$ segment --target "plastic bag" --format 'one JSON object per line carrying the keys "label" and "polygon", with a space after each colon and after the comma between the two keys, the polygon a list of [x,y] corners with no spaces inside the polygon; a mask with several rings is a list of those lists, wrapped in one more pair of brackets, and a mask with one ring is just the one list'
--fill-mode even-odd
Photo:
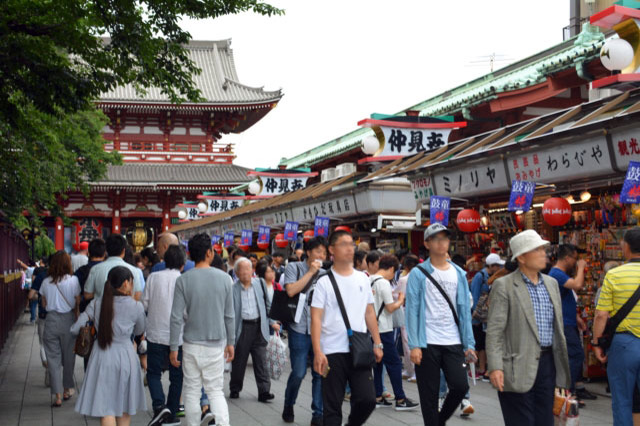
{"label": "plastic bag", "polygon": [[286,351],[286,346],[280,337],[278,333],[276,333],[270,337],[267,347],[267,356],[270,374],[270,377],[275,380],[278,380],[284,370],[287,356]]}
{"label": "plastic bag", "polygon": [[555,419],[554,424],[556,426],[579,426],[579,410],[578,401],[574,398],[571,395],[568,391],[556,389],[554,404],[554,415]]}

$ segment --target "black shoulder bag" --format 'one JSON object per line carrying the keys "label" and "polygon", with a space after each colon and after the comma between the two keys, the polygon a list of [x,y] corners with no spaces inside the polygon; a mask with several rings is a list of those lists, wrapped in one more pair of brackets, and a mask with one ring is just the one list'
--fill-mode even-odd
{"label": "black shoulder bag", "polygon": [[454,318],[455,322],[459,329],[460,322],[457,314],[453,305],[447,294],[437,281],[433,277],[427,270],[422,267],[418,265],[417,268],[432,282],[442,295],[448,304],[450,308]]}
{"label": "black shoulder bag", "polygon": [[598,346],[606,353],[610,347],[618,326],[628,315],[638,302],[640,299],[640,284],[633,294],[613,317],[608,318],[602,335],[598,339]]}
{"label": "black shoulder bag", "polygon": [[[284,291],[274,291],[274,293],[269,314],[269,318],[275,321],[279,321],[283,323],[294,323],[295,315],[299,301],[299,293],[292,297],[289,297],[285,289]],[[307,293],[319,274],[317,272],[309,281],[300,293]],[[297,282],[300,278],[300,269],[298,265],[297,270]]]}
{"label": "black shoulder bag", "polygon": [[376,362],[373,350],[373,343],[368,332],[358,332],[352,330],[350,324],[344,304],[335,278],[331,270],[328,275],[335,293],[347,331],[349,340],[350,352],[352,356],[352,366],[357,369],[373,368]]}

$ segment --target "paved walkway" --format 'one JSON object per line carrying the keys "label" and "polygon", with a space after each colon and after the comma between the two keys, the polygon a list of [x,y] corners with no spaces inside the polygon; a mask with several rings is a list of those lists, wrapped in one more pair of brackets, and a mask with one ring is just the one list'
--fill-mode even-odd
{"label": "paved walkway", "polygon": [[[60,408],[51,408],[49,390],[44,385],[44,370],[41,365],[39,355],[39,346],[36,328],[28,323],[28,316],[24,315],[17,323],[0,356],[0,426],[58,426],[99,425],[99,419],[83,417],[74,412],[75,397]],[[238,400],[229,401],[231,421],[234,426],[285,425],[280,417],[286,380],[285,375],[272,383],[272,391],[276,396],[275,402],[268,404],[259,403],[252,368],[248,369],[245,381],[245,389]],[[495,426],[503,423],[496,393],[487,383],[478,383],[472,390],[472,402],[477,412],[468,419],[459,418],[457,412],[448,424],[454,426],[488,425]],[[588,407],[581,410],[580,426],[597,425],[612,425],[610,398],[604,394],[604,386],[600,383],[588,385],[589,389],[599,394],[598,400],[588,403]],[[367,424],[378,426],[401,425],[423,425],[419,410],[412,412],[396,412],[392,409],[381,409],[373,413]],[[301,389],[296,411],[296,425],[308,425],[311,419],[310,405],[311,401],[310,379],[307,375]],[[140,413],[133,418],[132,425],[146,425],[150,418],[150,413]],[[409,397],[418,400],[417,385],[404,382],[405,390]],[[74,376],[79,386],[83,379],[82,360],[78,357]],[[346,402],[343,407],[346,419],[350,405]],[[151,403],[147,394],[149,408]]]}

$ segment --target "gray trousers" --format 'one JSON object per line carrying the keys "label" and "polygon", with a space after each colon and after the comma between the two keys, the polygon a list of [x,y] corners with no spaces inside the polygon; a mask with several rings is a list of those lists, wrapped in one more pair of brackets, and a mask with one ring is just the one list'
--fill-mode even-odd
{"label": "gray trousers", "polygon": [[71,334],[70,329],[75,321],[75,316],[73,311],[66,313],[61,313],[49,311],[47,314],[43,336],[43,340],[48,366],[50,376],[51,394],[63,394],[63,386],[67,389],[74,387],[74,370],[76,354],[73,351],[75,343],[75,337]]}
{"label": "gray trousers", "polygon": [[243,322],[241,334],[235,346],[234,358],[232,362],[232,367],[230,381],[230,392],[240,392],[243,387],[243,382],[249,356],[251,353],[254,374],[259,394],[270,392],[270,378],[267,363],[267,354],[266,350],[267,344],[261,332],[260,323],[249,323]]}
{"label": "gray trousers", "polygon": [[39,339],[40,351],[40,355],[41,361],[43,365],[46,369],[46,364],[47,360],[43,342],[44,329],[45,327],[46,319],[38,318],[37,321],[37,330]]}

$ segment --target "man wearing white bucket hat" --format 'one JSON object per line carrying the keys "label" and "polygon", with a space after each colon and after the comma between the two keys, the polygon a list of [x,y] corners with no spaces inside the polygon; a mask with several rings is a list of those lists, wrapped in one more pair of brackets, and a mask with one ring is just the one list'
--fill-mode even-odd
{"label": "man wearing white bucket hat", "polygon": [[554,424],[553,407],[555,387],[568,388],[571,382],[566,343],[563,330],[562,307],[557,280],[540,272],[545,268],[547,259],[545,249],[549,242],[544,240],[534,230],[526,230],[513,237],[510,242],[513,260],[518,262],[518,270],[498,280],[492,285],[486,341],[486,346],[491,383],[497,388],[504,420],[506,426],[541,426]]}

